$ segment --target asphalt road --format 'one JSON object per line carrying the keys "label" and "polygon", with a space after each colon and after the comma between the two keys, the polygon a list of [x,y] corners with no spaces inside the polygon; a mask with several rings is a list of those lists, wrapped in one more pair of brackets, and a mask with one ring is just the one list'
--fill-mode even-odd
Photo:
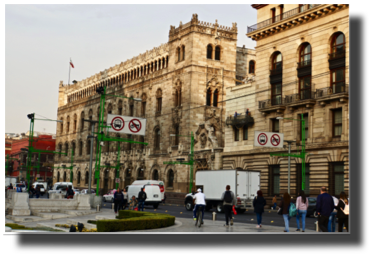
{"label": "asphalt road", "polygon": [[[167,213],[176,217],[183,218],[193,218],[193,212],[185,209],[184,205],[178,205],[170,204],[162,205],[160,204],[158,208],[154,210],[153,206],[145,206],[146,211],[161,213]],[[265,210],[262,217],[262,226],[270,225],[277,226],[283,226],[284,231],[284,221],[282,216],[277,214],[277,210]],[[253,228],[255,228],[257,224],[257,220],[256,215],[252,210],[247,210],[245,213],[241,214],[234,215],[234,223],[251,223]],[[306,217],[306,228],[311,229],[315,229],[315,224],[316,219],[312,217]],[[212,221],[212,213],[214,210],[209,211],[204,213],[204,220],[207,221],[207,220]],[[290,227],[297,227],[296,221],[296,217],[292,217],[290,221]],[[110,209],[112,208],[112,202],[103,202],[103,207]],[[225,217],[223,213],[221,214],[217,214],[216,219],[224,221]]]}

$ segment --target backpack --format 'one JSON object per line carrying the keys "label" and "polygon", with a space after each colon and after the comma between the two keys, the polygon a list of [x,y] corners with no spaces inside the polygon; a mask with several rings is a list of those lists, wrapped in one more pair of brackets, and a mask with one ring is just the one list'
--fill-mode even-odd
{"label": "backpack", "polygon": [[341,200],[345,205],[344,209],[341,208],[341,210],[345,215],[349,215],[349,204],[345,204],[345,203],[341,198]]}
{"label": "backpack", "polygon": [[289,216],[291,217],[295,217],[297,213],[296,205],[294,203],[290,203],[289,210]]}
{"label": "backpack", "polygon": [[227,203],[231,203],[233,200],[232,196],[230,191],[225,191],[224,197],[224,201]]}

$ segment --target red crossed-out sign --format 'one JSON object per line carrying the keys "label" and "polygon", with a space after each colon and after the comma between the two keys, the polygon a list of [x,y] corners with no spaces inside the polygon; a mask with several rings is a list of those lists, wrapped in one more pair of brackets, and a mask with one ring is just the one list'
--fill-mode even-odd
{"label": "red crossed-out sign", "polygon": [[271,136],[271,144],[274,146],[278,146],[280,143],[280,136],[277,134],[275,134]]}
{"label": "red crossed-out sign", "polygon": [[141,121],[137,119],[133,119],[129,121],[129,130],[133,133],[137,133],[141,130],[142,126]]}
{"label": "red crossed-out sign", "polygon": [[125,124],[125,123],[122,117],[118,116],[117,116],[113,118],[111,124],[112,128],[117,131],[121,131],[124,128]]}
{"label": "red crossed-out sign", "polygon": [[260,133],[258,136],[258,143],[261,145],[266,145],[266,144],[268,140],[267,135],[264,133]]}

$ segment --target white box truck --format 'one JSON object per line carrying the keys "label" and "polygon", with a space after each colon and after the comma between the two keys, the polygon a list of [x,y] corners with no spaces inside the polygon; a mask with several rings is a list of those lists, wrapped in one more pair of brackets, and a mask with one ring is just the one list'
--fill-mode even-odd
{"label": "white box truck", "polygon": [[[198,171],[196,174],[196,182],[195,180],[196,189],[201,188],[206,198],[206,210],[209,210],[215,207],[217,212],[219,213],[223,212],[223,202],[221,199],[222,193],[226,190],[226,186],[230,184],[230,189],[236,196],[237,201],[236,210],[240,213],[244,213],[248,209],[253,209],[253,200],[257,194],[257,191],[260,190],[260,171],[248,171],[226,170],[216,170],[212,171]],[[187,194],[185,198],[185,207],[190,212],[193,208],[193,196],[195,193]]]}

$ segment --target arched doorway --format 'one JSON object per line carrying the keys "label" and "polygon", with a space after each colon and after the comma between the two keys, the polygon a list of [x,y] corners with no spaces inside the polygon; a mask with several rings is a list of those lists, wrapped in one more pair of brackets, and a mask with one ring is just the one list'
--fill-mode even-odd
{"label": "arched doorway", "polygon": [[154,180],[158,180],[159,178],[159,174],[157,170],[154,170],[152,175],[152,179]]}
{"label": "arched doorway", "polygon": [[174,187],[173,183],[174,185],[174,173],[172,169],[171,168],[168,172],[167,179],[167,187],[173,188]]}
{"label": "arched doorway", "polygon": [[141,168],[139,168],[137,172],[137,180],[144,180],[144,170]]}

